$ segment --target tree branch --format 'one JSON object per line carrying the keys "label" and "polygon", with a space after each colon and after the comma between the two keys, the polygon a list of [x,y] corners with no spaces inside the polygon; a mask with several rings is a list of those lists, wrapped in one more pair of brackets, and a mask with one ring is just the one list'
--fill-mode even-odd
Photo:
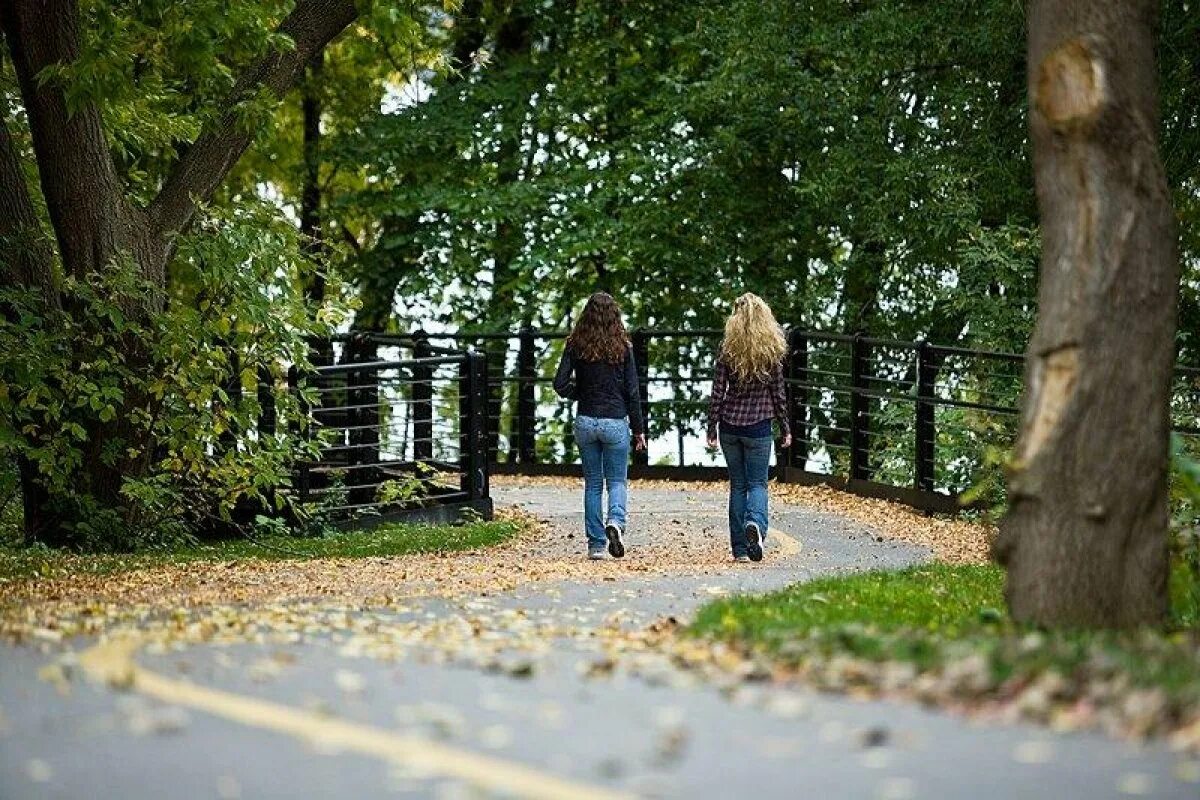
{"label": "tree branch", "polygon": [[362,246],[353,233],[349,230],[345,224],[341,224],[340,229],[343,240],[355,251],[356,255],[361,256],[362,254]]}
{"label": "tree branch", "polygon": [[158,234],[168,236],[186,228],[196,211],[196,203],[208,200],[249,145],[254,135],[239,119],[238,107],[265,90],[279,98],[300,79],[306,66],[317,53],[356,19],[358,13],[354,0],[300,0],[292,12],[280,25],[278,32],[292,38],[294,49],[272,51],[244,72],[222,104],[225,111],[217,121],[207,126],[181,159],[148,209],[151,220]]}

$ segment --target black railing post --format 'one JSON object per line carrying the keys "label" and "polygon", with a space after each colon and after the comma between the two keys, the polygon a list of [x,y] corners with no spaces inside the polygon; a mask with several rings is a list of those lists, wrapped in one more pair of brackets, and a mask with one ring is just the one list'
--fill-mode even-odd
{"label": "black railing post", "polygon": [[469,351],[459,363],[458,398],[459,461],[460,484],[462,491],[469,495],[472,487],[471,468],[473,421],[471,417],[472,399],[475,388],[473,384],[472,365]]}
{"label": "black railing post", "polygon": [[853,336],[851,347],[850,448],[850,479],[868,480],[870,476],[869,434],[870,430],[870,398],[867,396],[870,352],[869,346],[860,334]]}
{"label": "black railing post", "polygon": [[[632,334],[631,341],[638,379],[638,389],[644,428],[648,442],[650,427],[649,386],[649,336],[643,329],[637,329]],[[648,447],[641,451],[633,450],[633,464],[641,466],[649,465],[649,452]]]}
{"label": "black railing post", "polygon": [[[342,424],[346,427],[346,442],[348,446],[345,459],[344,486],[351,486],[367,482],[362,469],[354,469],[359,465],[364,463],[364,447],[366,440],[362,419],[362,386],[364,378],[358,368],[345,373],[346,390]],[[372,490],[355,488],[346,491],[347,502],[355,505],[372,503]],[[343,358],[354,362],[356,354],[353,349],[354,342],[346,344],[347,355]]]}
{"label": "black railing post", "polygon": [[361,432],[358,428],[359,420],[359,411],[356,407],[359,403],[359,374],[357,370],[352,370],[344,373],[346,388],[343,413],[343,424],[346,429],[346,443],[349,447],[347,451],[346,464],[353,465],[359,463]]}
{"label": "black railing post", "polygon": [[[433,368],[426,364],[413,365],[412,402],[411,410],[413,422],[413,457],[415,461],[430,461],[433,455]],[[419,329],[412,334],[414,358],[418,359],[429,358],[431,354],[427,334]]]}
{"label": "black railing post", "polygon": [[[351,404],[353,407],[353,424],[357,429],[354,464],[361,466],[349,474],[350,484],[373,484],[378,482],[378,470],[374,467],[361,467],[379,463],[380,424],[379,409],[379,370],[374,367],[365,367],[355,371],[352,385],[356,387]],[[378,361],[378,343],[367,335],[359,334],[346,344],[353,360],[363,364],[368,364]],[[366,504],[375,501],[373,488],[364,488],[353,493],[354,502]]]}
{"label": "black railing post", "polygon": [[300,421],[302,417],[307,418],[311,413],[311,406],[302,395],[298,368],[294,364],[287,369],[287,386],[288,392],[295,402],[295,410],[288,422],[289,433],[294,436],[298,436],[303,432],[307,438],[311,428],[311,419],[303,427]]}
{"label": "black railing post", "polygon": [[[293,364],[287,371],[287,382],[288,392],[295,403],[293,414],[288,423],[289,433],[293,436],[302,436],[308,440],[312,435],[311,404],[303,397],[299,369]],[[310,482],[309,477],[309,460],[305,457],[298,460],[294,467],[295,471],[294,482],[299,502],[304,503],[308,500]],[[301,417],[306,421],[301,425]]]}
{"label": "black railing post", "polygon": [[[259,412],[257,422],[257,431],[260,442],[264,440],[274,438],[277,426],[277,412],[275,398],[275,390],[274,377],[271,369],[265,365],[260,365],[257,371],[256,390]],[[266,514],[273,515],[276,511],[276,487],[273,485],[266,490]]]}
{"label": "black railing post", "polygon": [[480,349],[487,357],[488,370],[486,374],[485,394],[487,399],[486,432],[488,439],[488,463],[499,463],[499,442],[504,406],[504,372],[507,360],[508,339],[501,338],[489,346],[487,339],[479,341]]}
{"label": "black railing post", "polygon": [[537,371],[535,345],[536,333],[530,328],[524,327],[519,330],[519,347],[517,361],[517,439],[518,459],[521,464],[531,464],[536,462],[536,416],[537,412],[536,393],[536,385]]}
{"label": "black railing post", "polygon": [[808,338],[802,329],[792,329],[789,333],[788,382],[788,412],[793,441],[789,452],[783,460],[789,467],[801,471],[805,470],[808,454],[808,406],[809,402],[808,345]]}
{"label": "black railing post", "polygon": [[259,406],[259,413],[257,425],[258,431],[261,438],[271,437],[275,435],[277,428],[277,413],[275,395],[275,386],[273,373],[269,367],[262,365],[257,372],[257,398]]}
{"label": "black railing post", "polygon": [[488,393],[487,358],[483,352],[469,351],[460,366],[460,453],[461,489],[467,496],[469,502],[473,503],[488,497],[488,427],[486,421],[488,410]]}
{"label": "black railing post", "polygon": [[935,412],[935,391],[936,365],[928,342],[920,341],[917,350],[917,395],[915,405],[915,485],[918,490],[933,492],[935,484],[936,431]]}
{"label": "black railing post", "polygon": [[222,390],[226,396],[224,401],[219,400],[218,404],[227,415],[225,430],[219,435],[218,440],[222,453],[237,449],[238,433],[234,428],[234,418],[243,393],[241,381],[241,368],[239,354],[232,348],[227,348],[227,355],[230,373],[222,383]]}

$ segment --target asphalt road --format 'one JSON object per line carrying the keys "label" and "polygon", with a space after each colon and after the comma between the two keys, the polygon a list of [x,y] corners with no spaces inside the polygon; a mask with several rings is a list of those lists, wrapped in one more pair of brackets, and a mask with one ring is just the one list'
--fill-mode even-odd
{"label": "asphalt road", "polygon": [[[1192,765],[1160,746],[1141,747],[1093,735],[1056,735],[1032,726],[989,726],[907,705],[823,695],[751,680],[706,680],[637,645],[637,632],[666,615],[684,619],[706,600],[731,592],[762,591],[834,571],[899,566],[926,558],[917,548],[879,540],[872,532],[836,516],[779,508],[771,521],[777,537],[762,565],[732,565],[698,574],[529,585],[515,592],[413,602],[401,608],[330,613],[301,634],[233,644],[139,650],[135,662],[148,678],[123,691],[85,681],[82,668],[58,646],[0,645],[0,798],[128,798],[491,797],[495,796],[731,798],[1017,798],[1200,797],[1200,784],[1190,782]],[[644,489],[629,530],[630,560],[643,548],[665,548],[695,537],[723,537],[720,496]],[[555,536],[579,531],[577,496],[561,489],[523,488],[498,491],[500,501],[520,503],[553,522]],[[65,664],[68,681],[45,681],[47,664]],[[67,649],[85,653],[96,643],[80,640]]]}

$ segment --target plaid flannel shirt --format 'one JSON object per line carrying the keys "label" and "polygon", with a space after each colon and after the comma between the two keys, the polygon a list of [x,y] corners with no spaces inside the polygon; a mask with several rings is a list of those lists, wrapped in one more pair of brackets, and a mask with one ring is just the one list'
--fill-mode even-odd
{"label": "plaid flannel shirt", "polygon": [[787,413],[786,394],[782,364],[777,364],[767,382],[751,381],[743,385],[738,384],[724,360],[718,360],[708,411],[708,434],[716,437],[718,423],[741,426],[748,425],[773,417],[779,420],[782,434],[787,435],[790,431]]}

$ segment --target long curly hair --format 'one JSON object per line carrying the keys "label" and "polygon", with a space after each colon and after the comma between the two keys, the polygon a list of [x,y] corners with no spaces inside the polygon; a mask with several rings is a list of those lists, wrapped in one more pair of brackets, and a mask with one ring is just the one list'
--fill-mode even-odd
{"label": "long curly hair", "polygon": [[585,361],[595,361],[617,364],[623,363],[630,342],[622,318],[620,307],[612,296],[605,292],[595,292],[588,300],[566,341],[566,347],[575,357]]}
{"label": "long curly hair", "polygon": [[752,293],[746,293],[735,299],[733,312],[725,323],[724,336],[720,350],[720,357],[725,361],[738,383],[769,380],[774,371],[781,362],[787,350],[784,334],[769,306],[758,296]]}

